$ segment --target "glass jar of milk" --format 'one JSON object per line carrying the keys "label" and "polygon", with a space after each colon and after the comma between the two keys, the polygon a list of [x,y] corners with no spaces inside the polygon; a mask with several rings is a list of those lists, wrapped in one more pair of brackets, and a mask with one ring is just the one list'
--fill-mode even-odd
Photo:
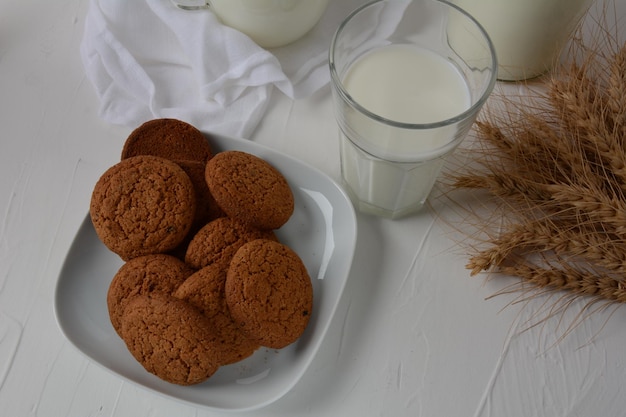
{"label": "glass jar of milk", "polygon": [[470,13],[483,25],[495,46],[498,59],[498,79],[513,81],[532,78],[541,75],[554,65],[576,25],[594,0],[451,0],[456,4]]}
{"label": "glass jar of milk", "polygon": [[330,0],[172,0],[178,7],[189,10],[210,8],[223,23],[244,33],[260,46],[267,48],[271,48],[283,46],[293,42],[305,35],[317,24],[327,7]]}

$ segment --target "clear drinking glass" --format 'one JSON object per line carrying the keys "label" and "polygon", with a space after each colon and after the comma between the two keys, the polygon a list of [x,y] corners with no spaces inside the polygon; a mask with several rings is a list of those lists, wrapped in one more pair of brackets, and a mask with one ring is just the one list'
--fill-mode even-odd
{"label": "clear drinking glass", "polygon": [[336,31],[330,47],[329,62],[335,114],[340,129],[340,147],[342,178],[345,188],[359,211],[396,219],[417,211],[423,206],[443,166],[444,158],[456,148],[468,132],[495,84],[497,63],[494,48],[487,34],[476,20],[457,6],[438,0],[380,0],[366,4],[349,15]]}

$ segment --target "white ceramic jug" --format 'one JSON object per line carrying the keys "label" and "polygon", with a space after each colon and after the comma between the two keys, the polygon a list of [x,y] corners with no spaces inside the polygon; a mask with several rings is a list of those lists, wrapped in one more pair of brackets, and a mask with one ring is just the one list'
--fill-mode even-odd
{"label": "white ceramic jug", "polygon": [[552,66],[578,23],[593,1],[589,0],[451,0],[457,5],[467,11],[481,23],[489,35],[495,47],[498,61],[498,80],[523,80],[541,75]]}
{"label": "white ceramic jug", "polygon": [[190,10],[204,8],[210,8],[224,24],[239,30],[247,35],[259,45],[268,48],[283,46],[295,41],[305,35],[317,24],[327,7],[329,0],[172,0],[175,4],[181,8]]}

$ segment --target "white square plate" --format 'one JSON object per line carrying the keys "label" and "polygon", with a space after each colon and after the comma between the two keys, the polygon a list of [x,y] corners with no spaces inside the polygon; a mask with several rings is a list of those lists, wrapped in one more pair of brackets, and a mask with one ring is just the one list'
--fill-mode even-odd
{"label": "white square plate", "polygon": [[120,258],[105,247],[97,237],[88,215],[84,220],[70,249],[58,279],[55,297],[55,315],[62,332],[73,345],[92,360],[122,378],[152,391],[191,405],[217,410],[242,411],[262,407],[280,398],[294,386],[308,367],[323,340],[337,307],[348,277],[355,249],[357,233],[355,211],[344,191],[327,175],[291,157],[246,140],[216,136],[209,140],[215,152],[232,149],[248,152],[263,158],[282,172],[289,182],[295,196],[295,208],[293,216],[276,234],[282,242],[297,252],[305,264],[313,281],[314,305],[310,322],[305,332],[297,342],[281,350],[260,348],[252,357],[238,363],[222,367],[206,382],[193,386],[179,386],[165,382],[147,372],[130,354],[110,323],[105,297],[111,280],[122,264]]}

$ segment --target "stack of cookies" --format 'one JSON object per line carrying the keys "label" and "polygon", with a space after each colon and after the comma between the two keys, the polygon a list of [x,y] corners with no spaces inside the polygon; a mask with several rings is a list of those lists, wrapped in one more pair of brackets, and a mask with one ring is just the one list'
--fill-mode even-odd
{"label": "stack of cookies", "polygon": [[280,242],[274,232],[288,221],[294,210],[293,194],[283,175],[263,159],[248,153],[237,151],[212,152],[211,145],[200,131],[187,123],[174,119],[157,119],[145,123],[133,131],[126,140],[120,161],[105,172],[94,186],[90,207],[90,215],[97,234],[103,243],[125,261],[111,281],[107,301],[111,323],[132,354],[146,370],[169,382],[182,385],[197,384],[209,378],[222,366],[237,362],[251,355],[261,346],[280,349],[296,341],[305,330],[311,314],[313,295],[311,280],[301,259],[294,251]]}

